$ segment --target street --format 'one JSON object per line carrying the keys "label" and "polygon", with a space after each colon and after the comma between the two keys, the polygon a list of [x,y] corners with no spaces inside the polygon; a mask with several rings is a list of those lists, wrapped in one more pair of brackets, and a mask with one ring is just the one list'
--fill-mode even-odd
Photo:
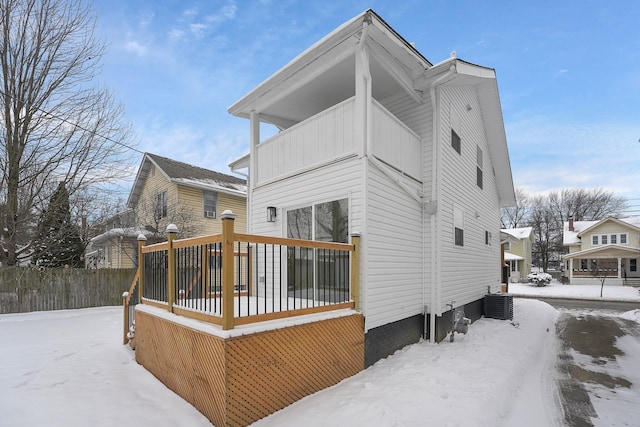
{"label": "street", "polygon": [[[640,326],[635,322],[620,317],[622,311],[637,308],[638,303],[625,303],[622,308],[618,303],[596,302],[598,309],[593,310],[593,304],[583,301],[547,301],[561,311],[555,328],[559,339],[558,359],[558,391],[566,425],[574,427],[606,425],[634,425],[640,417],[640,394],[638,390],[639,385],[631,380],[638,370],[640,343]],[[598,408],[605,406],[609,408],[615,407],[615,417],[604,420],[598,417]]]}

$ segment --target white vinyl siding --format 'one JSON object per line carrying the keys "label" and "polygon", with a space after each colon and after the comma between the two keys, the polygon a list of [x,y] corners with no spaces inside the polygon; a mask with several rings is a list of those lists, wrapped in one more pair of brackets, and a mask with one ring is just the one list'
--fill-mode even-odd
{"label": "white vinyl siding", "polygon": [[[441,233],[436,246],[442,249],[438,287],[436,293],[440,306],[434,308],[445,312],[447,303],[454,301],[457,306],[481,299],[490,287],[497,290],[500,282],[500,261],[499,245],[485,245],[485,231],[495,234],[499,234],[499,203],[496,183],[488,148],[481,114],[474,89],[469,87],[443,87],[441,94],[441,113],[440,135],[441,145],[447,149],[442,150],[442,169],[441,192],[438,202],[438,215]],[[454,204],[464,212],[464,248],[455,245]],[[455,128],[458,118],[463,140],[460,155],[449,147],[450,129]],[[483,152],[483,191],[478,191],[477,180],[478,148]],[[466,104],[473,108],[467,110]]]}
{"label": "white vinyl siding", "polygon": [[[367,305],[365,313],[367,330],[379,326],[423,313],[422,286],[422,216],[420,204],[377,168],[370,164],[368,168],[368,189],[367,210],[368,214],[365,240],[367,255],[367,264],[365,280]],[[417,191],[421,187],[417,182],[405,181]]]}

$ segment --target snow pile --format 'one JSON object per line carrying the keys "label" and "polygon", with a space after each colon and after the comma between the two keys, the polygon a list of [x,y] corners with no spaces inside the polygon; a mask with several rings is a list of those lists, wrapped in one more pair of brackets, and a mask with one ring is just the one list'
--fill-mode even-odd
{"label": "snow pile", "polygon": [[628,286],[604,286],[602,299],[600,296],[601,285],[562,285],[558,281],[554,280],[547,285],[543,287],[536,286],[535,284],[509,283],[509,293],[515,297],[521,296],[530,297],[583,299],[590,300],[625,301],[640,301],[640,293],[638,289]]}
{"label": "snow pile", "polygon": [[624,313],[620,316],[622,318],[640,323],[640,309],[636,309],[634,310],[628,311]]}

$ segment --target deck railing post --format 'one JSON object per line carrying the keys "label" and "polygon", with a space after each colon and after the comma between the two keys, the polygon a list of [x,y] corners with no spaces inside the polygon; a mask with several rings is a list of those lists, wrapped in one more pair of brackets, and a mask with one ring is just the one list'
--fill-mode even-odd
{"label": "deck railing post", "polygon": [[168,240],[167,259],[168,263],[167,274],[167,279],[168,293],[167,298],[169,311],[173,313],[173,306],[175,301],[176,287],[176,264],[175,250],[173,247],[173,241],[177,238],[178,229],[175,224],[169,224],[166,229],[168,236]]}
{"label": "deck railing post", "polygon": [[235,239],[234,232],[234,225],[235,215],[231,210],[226,210],[221,214],[222,226],[222,322],[222,330],[229,330],[234,328],[234,259],[234,243]]}
{"label": "deck railing post", "polygon": [[351,259],[351,298],[354,302],[354,309],[359,311],[359,292],[360,262],[360,234],[355,233],[351,235],[351,242],[354,248]]}
{"label": "deck railing post", "polygon": [[123,323],[123,343],[125,346],[128,342],[128,340],[127,336],[129,329],[129,311],[128,296],[128,292],[124,292],[122,296],[123,298],[123,305],[124,311],[123,316],[124,314]]}
{"label": "deck railing post", "polygon": [[144,255],[142,252],[142,248],[145,246],[147,238],[141,233],[137,236],[138,248],[138,302],[142,303],[143,292],[144,278]]}

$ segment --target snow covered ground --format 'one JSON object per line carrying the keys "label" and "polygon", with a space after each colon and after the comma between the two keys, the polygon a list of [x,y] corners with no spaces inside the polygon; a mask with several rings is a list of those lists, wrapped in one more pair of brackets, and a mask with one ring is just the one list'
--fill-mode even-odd
{"label": "snow covered ground", "polygon": [[[547,304],[531,299],[514,299],[514,321],[482,319],[471,325],[467,335],[457,335],[454,343],[431,344],[423,342],[410,346],[335,386],[308,397],[258,422],[256,426],[413,426],[425,424],[443,426],[523,426],[562,425],[560,409],[556,403],[553,369],[556,345],[554,323],[558,312]],[[209,422],[194,408],[165,387],[135,361],[133,351],[121,344],[122,310],[119,306],[99,308],[6,315],[0,316],[0,426],[177,426],[210,426]],[[541,288],[524,285],[510,285],[510,291],[516,294],[536,294],[599,299],[599,287],[581,287],[554,283]],[[633,288],[605,287],[604,298],[640,301],[640,294]],[[620,315],[640,324],[640,309]]]}

